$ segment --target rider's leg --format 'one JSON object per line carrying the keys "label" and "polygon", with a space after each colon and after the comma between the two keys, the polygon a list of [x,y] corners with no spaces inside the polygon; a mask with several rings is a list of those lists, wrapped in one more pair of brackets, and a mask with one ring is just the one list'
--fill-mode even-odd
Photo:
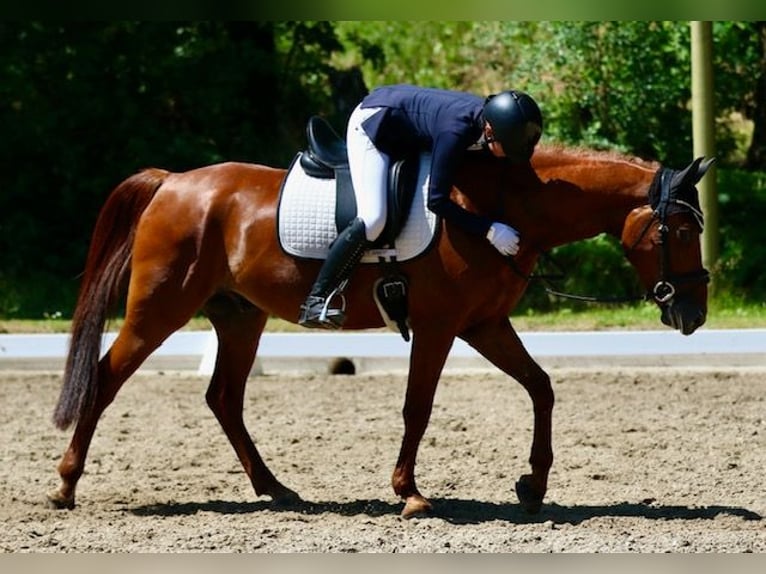
{"label": "rider's leg", "polygon": [[375,241],[385,228],[387,213],[387,184],[390,161],[389,157],[377,149],[362,127],[362,123],[381,109],[377,108],[364,109],[357,107],[349,119],[346,137],[350,170],[357,206],[357,215],[364,222],[366,236],[369,241]]}
{"label": "rider's leg", "polygon": [[343,306],[330,308],[335,293],[341,291],[344,283],[350,276],[369,243],[377,238],[383,230],[386,220],[386,187],[389,161],[388,157],[377,150],[361,126],[362,122],[378,110],[357,108],[349,120],[347,132],[347,144],[350,171],[357,205],[357,217],[339,235],[333,244],[307,299],[302,306],[299,324],[309,327],[319,327],[340,328],[345,318]]}
{"label": "rider's leg", "polygon": [[368,244],[365,235],[365,227],[361,219],[356,218],[339,235],[332,246],[307,299],[301,307],[300,324],[307,327],[321,327],[338,328],[342,326],[345,316],[343,306],[330,308],[336,293],[342,291],[344,282],[349,278],[356,264],[362,256]]}

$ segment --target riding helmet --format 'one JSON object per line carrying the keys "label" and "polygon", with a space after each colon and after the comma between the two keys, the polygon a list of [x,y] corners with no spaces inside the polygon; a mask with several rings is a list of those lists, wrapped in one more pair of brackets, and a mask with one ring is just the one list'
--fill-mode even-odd
{"label": "riding helmet", "polygon": [[489,123],[492,128],[495,140],[501,144],[506,156],[514,162],[526,162],[531,158],[533,151],[541,136],[543,124],[542,114],[535,100],[526,93],[510,89],[488,97],[483,108],[484,119]]}

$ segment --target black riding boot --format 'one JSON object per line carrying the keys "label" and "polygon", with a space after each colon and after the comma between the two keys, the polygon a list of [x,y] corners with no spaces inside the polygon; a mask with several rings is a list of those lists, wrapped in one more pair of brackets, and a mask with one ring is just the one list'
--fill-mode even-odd
{"label": "black riding boot", "polygon": [[[339,235],[333,244],[306,301],[301,307],[301,314],[299,320],[299,324],[306,327],[316,327],[336,329],[341,327],[345,319],[345,301],[341,293],[355,266],[359,261],[369,243],[366,238],[364,222],[360,218],[356,218]],[[338,293],[341,297],[341,306],[336,308],[330,308],[330,304]]]}

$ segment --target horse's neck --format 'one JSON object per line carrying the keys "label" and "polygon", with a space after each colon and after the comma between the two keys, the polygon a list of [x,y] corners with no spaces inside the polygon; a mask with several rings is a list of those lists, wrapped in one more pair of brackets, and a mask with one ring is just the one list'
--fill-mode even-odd
{"label": "horse's neck", "polygon": [[540,229],[539,243],[541,247],[549,248],[605,233],[619,235],[629,212],[648,202],[647,192],[658,167],[611,158],[556,162],[550,161],[534,165],[541,182],[541,192],[529,194],[527,207],[530,216],[535,222],[534,229]]}
{"label": "horse's neck", "polygon": [[480,156],[473,157],[457,175],[455,199],[466,208],[494,219],[502,218],[505,222],[517,228],[523,237],[539,248],[546,249],[605,233],[620,235],[627,215],[635,208],[648,203],[648,190],[659,165],[596,152],[576,152],[554,148],[534,153],[532,168],[509,167],[507,163]]}

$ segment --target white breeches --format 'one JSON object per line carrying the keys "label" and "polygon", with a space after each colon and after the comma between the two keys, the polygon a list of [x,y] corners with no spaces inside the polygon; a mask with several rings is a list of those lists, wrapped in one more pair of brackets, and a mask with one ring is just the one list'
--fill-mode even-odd
{"label": "white breeches", "polygon": [[357,207],[357,215],[364,222],[367,241],[374,241],[383,231],[386,222],[387,212],[386,191],[390,160],[388,156],[377,149],[364,130],[361,125],[363,121],[381,109],[356,107],[349,118],[346,137],[350,171]]}

